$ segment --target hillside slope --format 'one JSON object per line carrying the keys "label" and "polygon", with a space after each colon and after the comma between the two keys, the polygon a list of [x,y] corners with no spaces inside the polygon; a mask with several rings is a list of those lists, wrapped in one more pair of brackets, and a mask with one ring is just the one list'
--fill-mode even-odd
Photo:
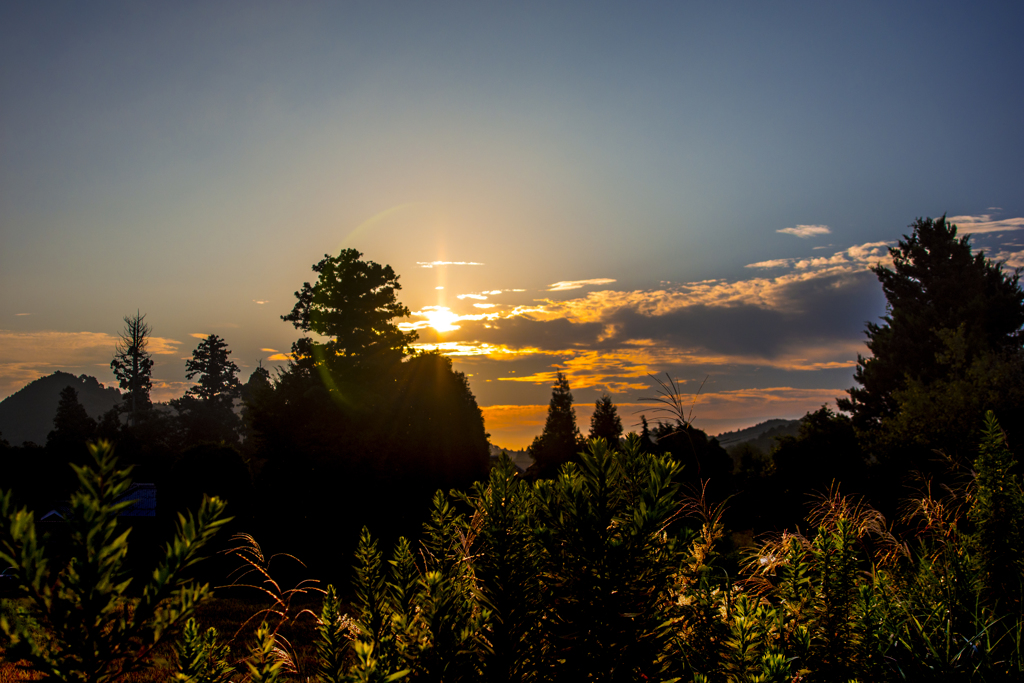
{"label": "hillside slope", "polygon": [[113,388],[106,388],[94,377],[83,375],[77,377],[68,373],[58,371],[50,375],[39,378],[0,402],[0,436],[12,445],[20,445],[27,440],[41,445],[45,444],[48,433],[53,429],[53,421],[59,401],[60,392],[67,386],[73,386],[78,392],[78,397],[89,416],[97,419],[121,400],[120,390]]}

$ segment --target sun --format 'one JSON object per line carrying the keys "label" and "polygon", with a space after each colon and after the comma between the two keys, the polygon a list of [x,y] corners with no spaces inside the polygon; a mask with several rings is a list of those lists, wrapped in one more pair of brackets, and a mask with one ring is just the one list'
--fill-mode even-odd
{"label": "sun", "polygon": [[427,306],[419,314],[427,318],[428,325],[433,328],[438,332],[447,332],[459,329],[459,326],[452,324],[459,320],[460,316],[452,312],[448,307],[438,306]]}

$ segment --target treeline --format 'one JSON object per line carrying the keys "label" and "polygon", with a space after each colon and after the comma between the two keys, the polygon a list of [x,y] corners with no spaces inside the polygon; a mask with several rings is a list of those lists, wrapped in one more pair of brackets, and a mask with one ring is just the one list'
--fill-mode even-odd
{"label": "treeline", "polygon": [[[887,300],[886,315],[877,323],[867,323],[868,357],[858,357],[854,388],[837,401],[839,412],[825,406],[804,416],[796,435],[779,435],[767,449],[751,442],[726,449],[689,421],[677,387],[669,377],[653,399],[655,425],[642,418],[641,440],[645,451],[670,454],[683,468],[679,481],[690,490],[703,489],[714,502],[729,501],[725,522],[741,543],[760,533],[801,527],[809,506],[839,483],[845,492],[859,494],[890,519],[899,519],[903,501],[923,492],[956,488],[974,476],[974,459],[986,411],[992,410],[1006,431],[1016,460],[1024,440],[1024,297],[1017,272],[972,251],[969,240],[943,218],[918,220],[890,252],[894,265],[873,267]],[[550,477],[562,463],[577,460],[583,441],[575,423],[568,381],[560,375],[554,388],[544,433],[535,440],[531,449],[537,461],[533,474]],[[594,416],[615,414],[609,397],[599,400]],[[621,430],[590,431],[617,443]]]}
{"label": "treeline", "polygon": [[227,500],[232,529],[253,534],[266,548],[299,556],[321,576],[345,576],[360,528],[366,524],[387,539],[414,532],[422,522],[429,499],[436,489],[464,486],[486,475],[490,451],[481,413],[464,374],[453,370],[450,359],[437,353],[411,353],[415,332],[401,332],[394,320],[410,314],[395,298],[400,282],[390,267],[362,260],[359,251],[345,250],[314,265],[317,281],[303,284],[291,313],[281,316],[304,334],[293,344],[290,363],[274,375],[260,365],[243,385],[226,340],[214,334],[201,340],[186,363],[186,377],[196,383],[167,409],[151,402],[153,359],[147,348],[153,330],[143,314],[128,315],[111,366],[122,391],[122,402],[97,421],[89,417],[70,386],[63,393],[45,447],[0,445],[3,487],[12,489],[15,502],[44,511],[66,504],[77,483],[70,465],[89,463],[86,443],[103,440],[114,444],[121,465],[132,465],[134,481],[156,483],[159,520],[134,520],[136,537],[166,538],[179,511],[196,509],[205,494]]}

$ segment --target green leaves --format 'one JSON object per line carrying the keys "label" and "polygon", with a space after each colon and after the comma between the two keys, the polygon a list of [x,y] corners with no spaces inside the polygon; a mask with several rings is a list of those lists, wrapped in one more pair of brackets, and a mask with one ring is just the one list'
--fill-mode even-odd
{"label": "green leaves", "polygon": [[205,499],[197,517],[181,517],[176,538],[166,548],[165,558],[136,602],[125,593],[131,581],[125,565],[130,529],[119,530],[117,514],[131,503],[121,499],[130,487],[129,470],[119,470],[110,444],[90,445],[94,463],[92,467],[74,467],[81,486],[72,496],[68,522],[70,560],[63,568],[53,571],[46,556],[45,542],[38,537],[32,514],[26,510],[11,510],[10,493],[0,493],[0,513],[4,521],[0,533],[0,559],[17,567],[29,605],[28,614],[42,629],[30,629],[30,620],[1,620],[0,626],[12,642],[16,654],[30,660],[34,667],[56,680],[104,683],[147,668],[149,655],[165,636],[192,613],[196,604],[209,595],[209,586],[191,583],[183,572],[200,559],[200,552],[224,523],[224,504],[216,499]]}

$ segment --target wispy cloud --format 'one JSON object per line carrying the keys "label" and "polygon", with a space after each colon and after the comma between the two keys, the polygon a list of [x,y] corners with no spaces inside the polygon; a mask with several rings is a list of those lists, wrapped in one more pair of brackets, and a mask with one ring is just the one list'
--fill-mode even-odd
{"label": "wispy cloud", "polygon": [[784,258],[782,259],[774,259],[746,265],[745,268],[761,268],[765,269],[789,267],[793,261],[793,259]]}
{"label": "wispy cloud", "polygon": [[484,263],[459,261],[439,261],[420,262],[416,262],[416,265],[425,268],[432,268],[442,266],[481,266],[485,265]]}
{"label": "wispy cloud", "polygon": [[461,294],[456,297],[459,299],[466,299],[466,298],[478,300],[487,300],[489,297],[481,294]]}
{"label": "wispy cloud", "polygon": [[259,305],[263,305],[270,302],[268,301],[270,300],[261,300],[253,299],[252,301],[257,304]]}
{"label": "wispy cloud", "polygon": [[582,288],[588,286],[597,286],[609,284],[616,282],[616,279],[604,278],[595,278],[595,279],[568,281],[562,281],[551,284],[546,291],[552,292],[565,291]]}
{"label": "wispy cloud", "polygon": [[190,336],[194,338],[200,339],[204,339],[205,340],[209,335],[205,333],[190,333]]}
{"label": "wispy cloud", "polygon": [[32,314],[28,313],[16,313],[15,316],[19,316],[17,317],[24,316],[28,316]]}
{"label": "wispy cloud", "polygon": [[998,232],[1006,232],[1024,229],[1024,217],[1020,217],[994,220],[990,214],[983,214],[975,216],[965,215],[947,217],[947,223],[957,224],[959,234],[980,234]]}
{"label": "wispy cloud", "polygon": [[807,238],[820,235],[830,234],[830,228],[826,225],[807,225],[799,224],[794,227],[789,227],[777,230],[776,232],[795,236],[801,238]]}

